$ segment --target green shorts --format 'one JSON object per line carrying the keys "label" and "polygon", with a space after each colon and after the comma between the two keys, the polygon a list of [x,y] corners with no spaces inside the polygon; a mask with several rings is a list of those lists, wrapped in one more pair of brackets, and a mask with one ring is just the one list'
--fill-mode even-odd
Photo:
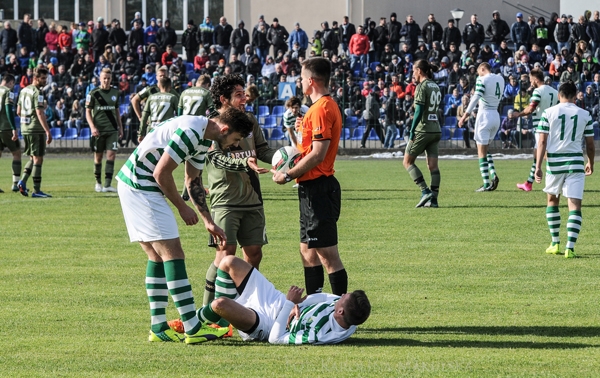
{"label": "green shorts", "polygon": [[438,145],[441,138],[441,133],[423,133],[415,132],[413,140],[409,141],[406,147],[405,154],[416,157],[420,155],[424,152],[426,152],[426,156],[431,157],[437,158],[439,154],[438,149]]}
{"label": "green shorts", "polygon": [[[227,238],[227,245],[234,245],[239,244],[241,247],[255,245],[263,245],[268,244],[266,232],[266,223],[263,209],[251,210],[243,210],[218,209],[210,211],[215,224],[224,230]],[[208,246],[214,247],[218,246],[211,235]]]}
{"label": "green shorts", "polygon": [[118,149],[118,131],[113,133],[102,134],[98,137],[91,137],[91,146],[93,151],[97,153],[101,153],[108,150],[117,151]]}
{"label": "green shorts", "polygon": [[12,130],[6,130],[0,132],[0,153],[5,147],[9,149],[10,152],[14,152],[20,149],[20,143],[18,139],[15,141],[12,140],[12,136],[13,134]]}
{"label": "green shorts", "polygon": [[27,135],[22,135],[25,143],[25,147],[24,154],[30,156],[45,156],[47,138],[45,134],[29,134]]}

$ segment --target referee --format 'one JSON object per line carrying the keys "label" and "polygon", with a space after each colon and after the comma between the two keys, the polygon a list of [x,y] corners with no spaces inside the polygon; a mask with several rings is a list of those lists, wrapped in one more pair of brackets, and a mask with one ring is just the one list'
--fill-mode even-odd
{"label": "referee", "polygon": [[341,206],[341,189],[338,181],[334,176],[334,164],[338,148],[342,125],[342,117],[336,102],[330,97],[328,87],[331,71],[330,62],[323,58],[312,58],[304,61],[301,75],[303,92],[311,98],[313,104],[302,120],[296,119],[296,132],[297,146],[303,157],[297,165],[285,174],[274,170],[273,180],[280,185],[295,179],[299,185],[298,193],[300,204],[300,248],[304,271],[307,295],[323,291],[324,279],[323,265],[328,274],[332,292],[337,295],[346,294],[348,283],[347,274],[338,252],[337,224]]}

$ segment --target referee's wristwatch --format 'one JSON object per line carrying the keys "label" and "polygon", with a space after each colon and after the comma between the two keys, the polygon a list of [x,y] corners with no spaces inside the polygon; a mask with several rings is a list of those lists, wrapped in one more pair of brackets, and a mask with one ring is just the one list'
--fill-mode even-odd
{"label": "referee's wristwatch", "polygon": [[284,175],[285,181],[287,183],[292,181],[293,180],[291,176],[286,172]]}

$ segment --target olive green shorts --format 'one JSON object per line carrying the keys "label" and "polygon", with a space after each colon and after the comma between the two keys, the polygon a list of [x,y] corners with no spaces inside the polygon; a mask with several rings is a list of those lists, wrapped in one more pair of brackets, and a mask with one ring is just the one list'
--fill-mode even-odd
{"label": "olive green shorts", "polygon": [[27,135],[22,135],[25,143],[25,149],[24,154],[30,156],[45,156],[47,138],[45,134],[29,134]]}
{"label": "olive green shorts", "polygon": [[93,151],[97,153],[101,153],[108,150],[117,151],[118,149],[118,132],[113,132],[115,133],[102,134],[98,137],[92,137],[91,144],[92,142],[92,147]]}
{"label": "olive green shorts", "polygon": [[[224,230],[227,238],[227,245],[234,245],[239,244],[241,247],[255,245],[263,245],[268,244],[266,232],[266,223],[263,209],[251,210],[244,210],[216,209],[211,211],[211,214],[215,224]],[[216,243],[211,235],[208,246],[216,247]]]}
{"label": "olive green shorts", "polygon": [[18,139],[15,141],[12,140],[12,136],[13,134],[12,130],[8,130],[0,132],[0,153],[4,148],[8,148],[10,152],[14,152],[20,149],[20,143]]}
{"label": "olive green shorts", "polygon": [[406,147],[405,154],[416,157],[420,155],[424,152],[426,152],[426,156],[431,157],[437,158],[439,154],[438,149],[438,145],[441,138],[441,133],[418,133],[418,132],[414,134],[414,139],[408,142]]}

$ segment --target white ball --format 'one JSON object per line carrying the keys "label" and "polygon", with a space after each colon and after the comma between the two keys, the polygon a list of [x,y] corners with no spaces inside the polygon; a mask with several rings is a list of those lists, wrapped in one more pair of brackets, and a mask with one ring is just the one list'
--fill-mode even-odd
{"label": "white ball", "polygon": [[302,157],[301,153],[299,151],[296,147],[290,146],[280,148],[273,156],[272,161],[272,168],[279,172],[285,173],[295,166]]}

